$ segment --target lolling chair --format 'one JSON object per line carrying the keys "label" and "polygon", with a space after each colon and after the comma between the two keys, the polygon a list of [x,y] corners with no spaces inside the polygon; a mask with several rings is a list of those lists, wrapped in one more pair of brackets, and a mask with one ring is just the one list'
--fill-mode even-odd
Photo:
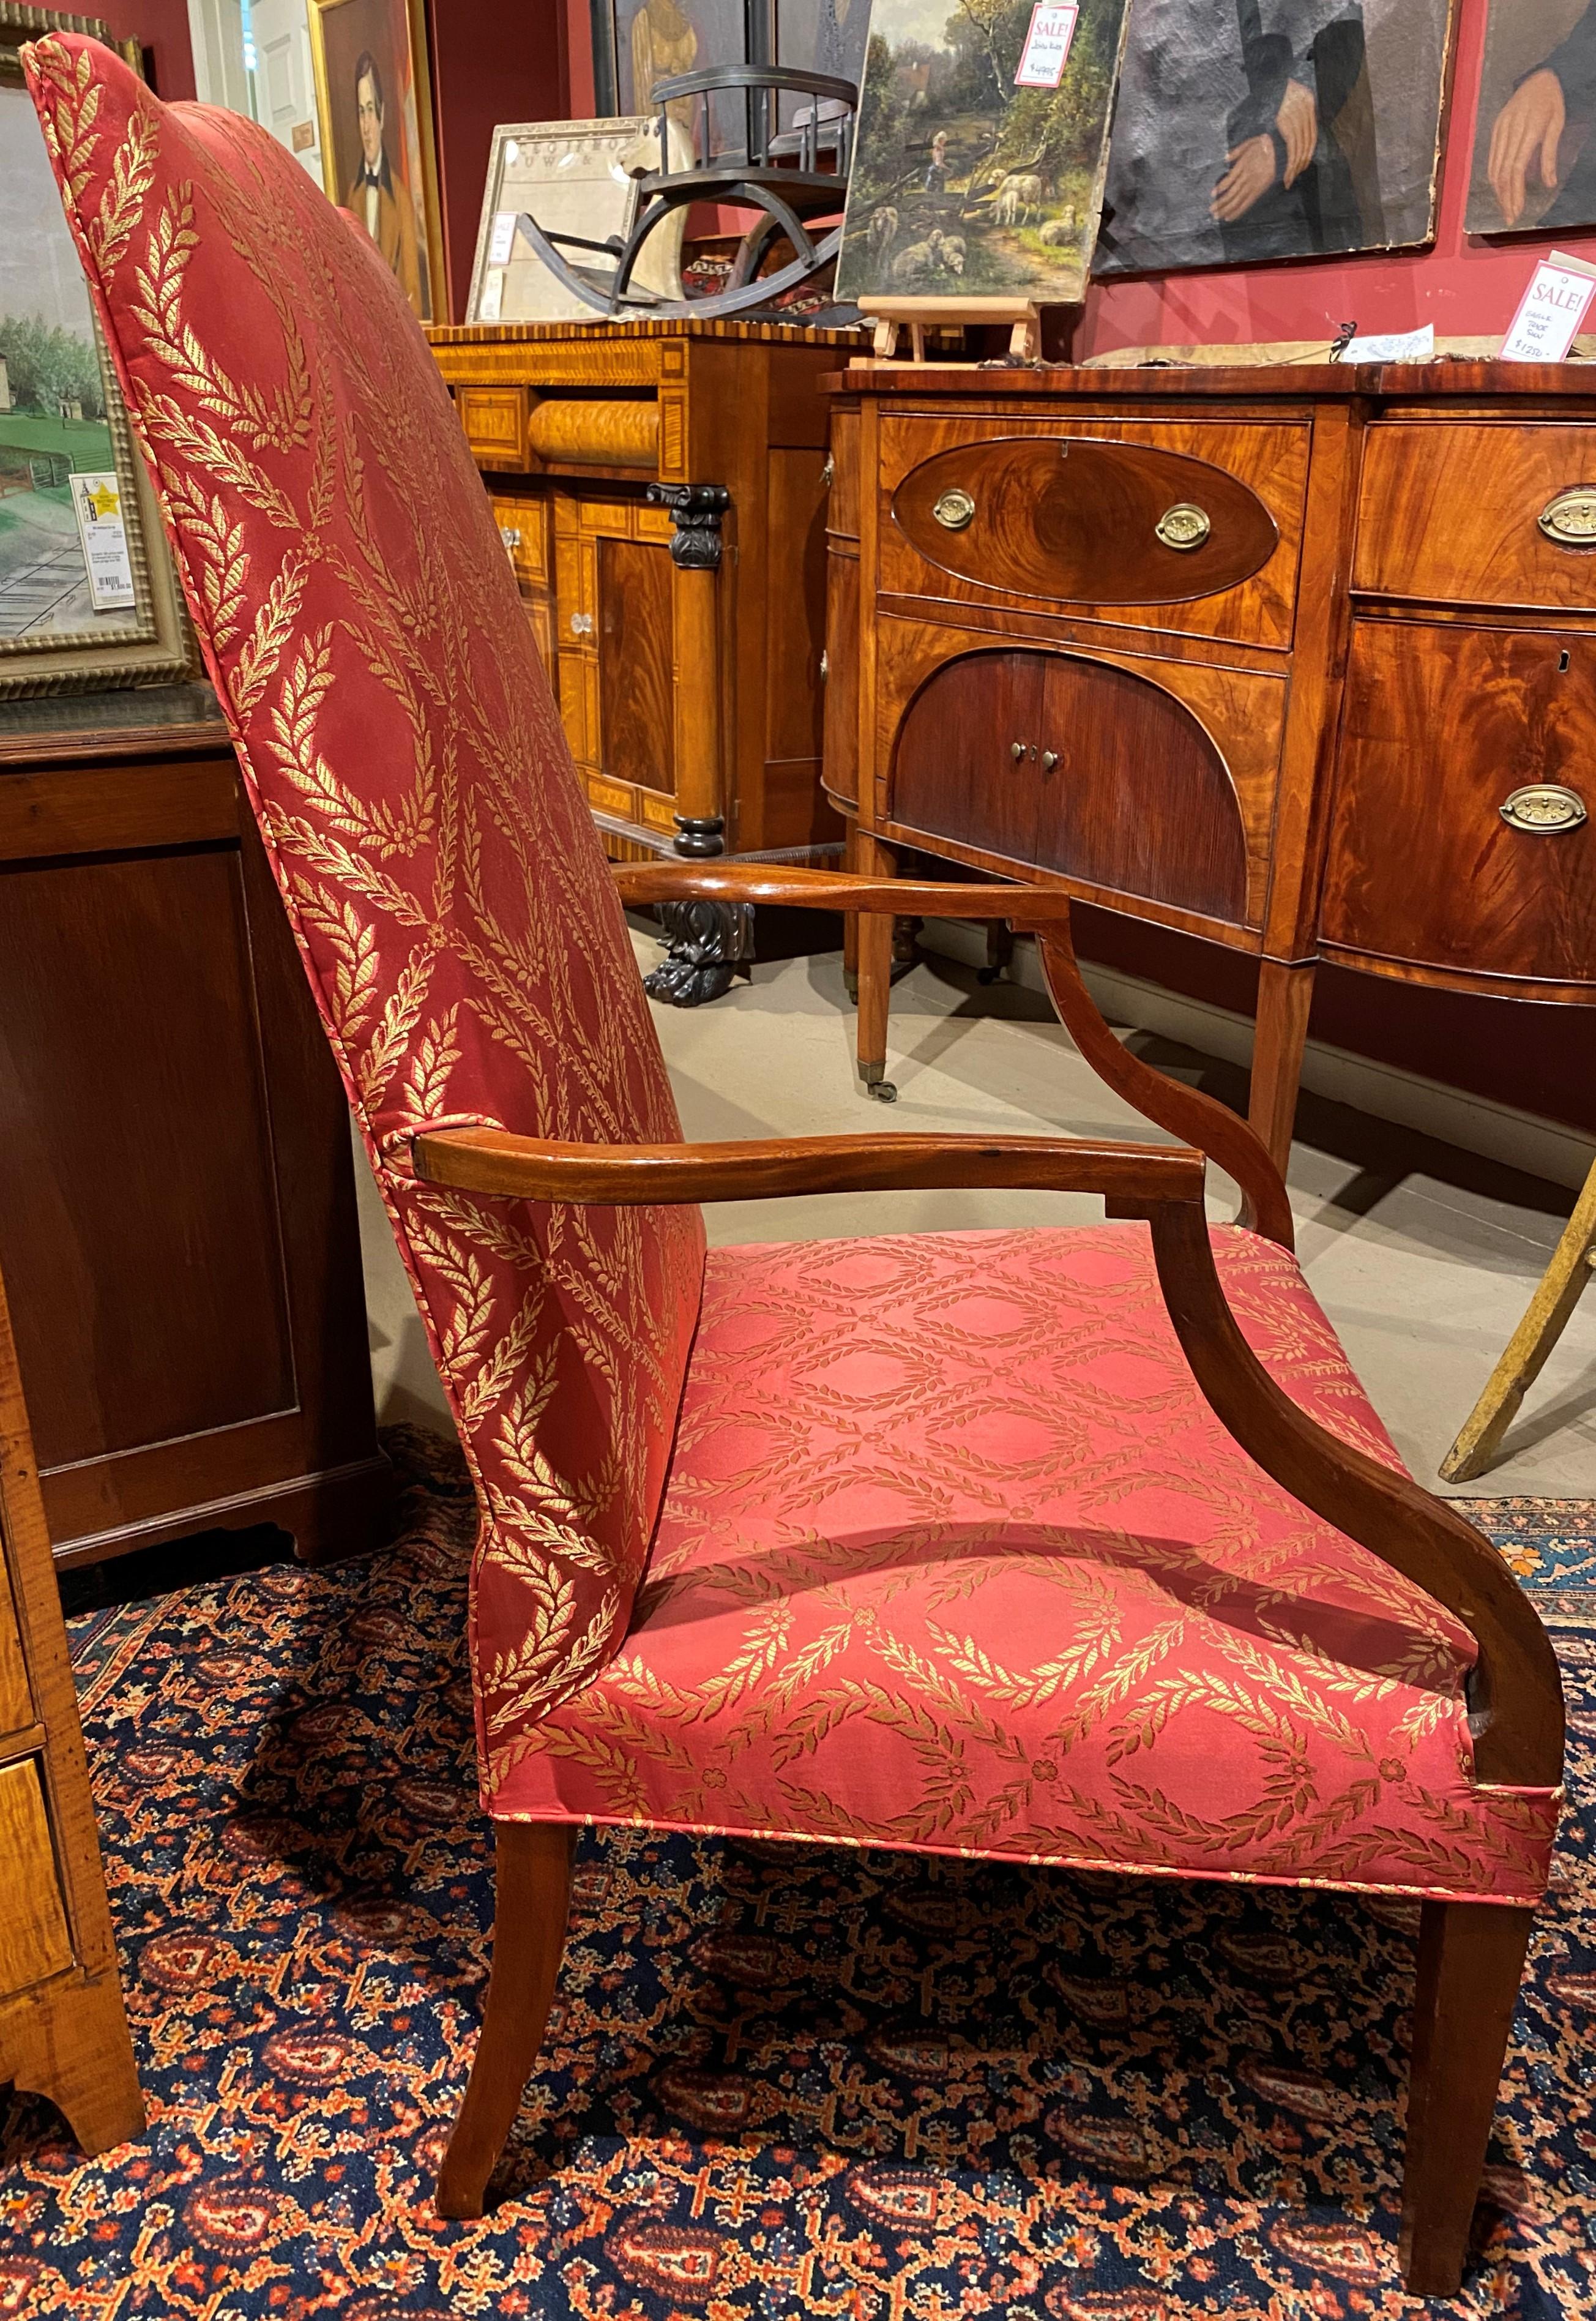
{"label": "lolling chair", "polygon": [[[1534,1907],[1545,1889],[1560,1798],[1562,1697],[1547,1637],[1502,1561],[1464,1519],[1408,1479],[1296,1266],[1282,1182],[1244,1124],[1126,1054],[1076,974],[1065,897],[1038,888],[914,887],[732,863],[608,871],[485,500],[436,368],[381,258],[266,133],[231,114],[162,105],[92,40],[51,36],[25,52],[31,88],[281,895],[425,1320],[481,1506],[469,1607],[484,1805],[496,1829],[499,1904],[485,2024],[437,2194],[445,2216],[476,2216],[538,2055],[559,1968],[575,1827],[603,1822],[909,1848],[1165,1876],[1252,1880],[1413,1898],[1421,1903],[1401,2255],[1415,2292],[1457,2289]],[[1034,929],[1060,1016],[1103,1078],[1180,1143],[867,1134],[794,1142],[685,1145],[621,907],[690,896],[864,913],[942,911]],[[1102,1225],[706,1251],[699,1200],[944,1186],[1038,1187],[1102,1197]],[[1204,1208],[1205,1154],[1244,1188],[1244,1223],[1212,1229]]]}

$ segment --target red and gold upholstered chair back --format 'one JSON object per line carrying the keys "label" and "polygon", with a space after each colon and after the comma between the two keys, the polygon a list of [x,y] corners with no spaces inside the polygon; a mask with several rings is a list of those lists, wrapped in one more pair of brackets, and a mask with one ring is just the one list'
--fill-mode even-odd
{"label": "red and gold upholstered chair back", "polygon": [[380,254],[264,131],[230,112],[159,103],[112,53],[89,39],[51,36],[26,51],[30,83],[134,427],[158,487],[195,621],[289,917],[429,1331],[484,1508],[476,1602],[500,1646],[477,1675],[487,1798],[529,1721],[595,1673],[624,1632],[657,1507],[701,1289],[703,1224],[691,1209],[603,1210],[460,1198],[413,1180],[408,1139],[423,1124],[470,1120],[578,1142],[675,1140],[680,1128],[616,897],[484,492],[430,350]]}

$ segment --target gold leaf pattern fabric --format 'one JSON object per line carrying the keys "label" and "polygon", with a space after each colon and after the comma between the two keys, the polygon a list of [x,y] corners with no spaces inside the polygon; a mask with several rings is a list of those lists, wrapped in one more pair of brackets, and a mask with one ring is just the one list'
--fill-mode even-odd
{"label": "gold leaf pattern fabric", "polygon": [[[1163,1307],[1145,1225],[966,1233],[712,1251],[666,1499],[630,1634],[595,1682],[546,1718],[501,1795],[502,1813],[830,1839],[1108,1867],[1528,1902],[1545,1889],[1556,1798],[1476,1785],[1462,1688],[1474,1638],[1422,1592],[1296,1502],[1253,1465],[1202,1401]],[[1252,1234],[1227,1228],[1213,1236],[1225,1292],[1250,1343],[1279,1383],[1323,1426],[1400,1470],[1400,1461],[1291,1255]]]}
{"label": "gold leaf pattern fabric", "polygon": [[423,1123],[461,1118],[572,1141],[672,1140],[680,1129],[618,904],[483,490],[436,365],[391,274],[268,133],[231,112],[160,103],[105,49],[86,38],[50,36],[25,51],[30,87],[277,881],[422,1309],[485,1511],[474,1583],[480,1723],[489,1801],[539,1713],[602,1666],[624,1631],[658,1504],[702,1282],[703,1225],[693,1210],[611,1211],[458,1200],[409,1178],[407,1136]]}

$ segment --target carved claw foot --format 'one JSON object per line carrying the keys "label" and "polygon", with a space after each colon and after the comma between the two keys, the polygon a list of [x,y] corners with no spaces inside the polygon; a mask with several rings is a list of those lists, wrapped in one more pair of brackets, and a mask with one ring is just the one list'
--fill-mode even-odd
{"label": "carved claw foot", "polygon": [[659,917],[668,946],[667,957],[644,978],[644,988],[652,997],[677,1006],[697,1006],[721,997],[730,987],[737,971],[753,957],[753,912],[749,905],[694,901],[659,905]]}

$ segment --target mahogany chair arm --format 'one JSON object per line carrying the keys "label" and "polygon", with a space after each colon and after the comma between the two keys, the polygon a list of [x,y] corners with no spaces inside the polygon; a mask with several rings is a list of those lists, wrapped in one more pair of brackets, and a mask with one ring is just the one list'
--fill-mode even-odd
{"label": "mahogany chair arm", "polygon": [[868,878],[851,873],[724,859],[712,861],[613,865],[616,887],[623,905],[631,907],[664,902],[700,900],[851,912],[961,918],[1011,919],[1022,912],[1028,924],[1067,920],[1071,898],[1062,891],[1014,884],[965,884]]}
{"label": "mahogany chair arm", "polygon": [[638,906],[674,900],[741,902],[850,912],[1009,920],[1018,931],[1035,933],[1054,1006],[1084,1059],[1111,1088],[1149,1120],[1202,1151],[1237,1181],[1242,1194],[1241,1224],[1290,1250],[1294,1247],[1293,1222],[1284,1184],[1268,1151],[1247,1122],[1217,1101],[1146,1066],[1128,1051],[1106,1023],[1082,979],[1071,934],[1072,897],[1065,890],[1016,883],[968,885],[883,878],[734,860],[704,863],[665,862],[615,867],[616,886],[623,905]]}
{"label": "mahogany chair arm", "polygon": [[486,1128],[451,1128],[417,1133],[411,1143],[415,1172],[423,1181],[482,1195],[612,1206],[755,1199],[793,1194],[979,1187],[1075,1191],[1147,1209],[1202,1199],[1204,1158],[1191,1148],[1049,1138],[870,1134],[675,1145],[597,1145],[539,1140]]}
{"label": "mahogany chair arm", "polygon": [[1345,1443],[1312,1420],[1282,1389],[1249,1347],[1229,1308],[1216,1269],[1202,1204],[1195,1200],[1147,1207],[1164,1300],[1200,1388],[1229,1435],[1292,1497],[1412,1581],[1471,1630],[1480,1653],[1467,1687],[1477,1776],[1482,1781],[1537,1789],[1555,1788],[1563,1777],[1564,1703],[1556,1660],[1546,1630],[1507,1564],[1487,1541],[1446,1502]]}

